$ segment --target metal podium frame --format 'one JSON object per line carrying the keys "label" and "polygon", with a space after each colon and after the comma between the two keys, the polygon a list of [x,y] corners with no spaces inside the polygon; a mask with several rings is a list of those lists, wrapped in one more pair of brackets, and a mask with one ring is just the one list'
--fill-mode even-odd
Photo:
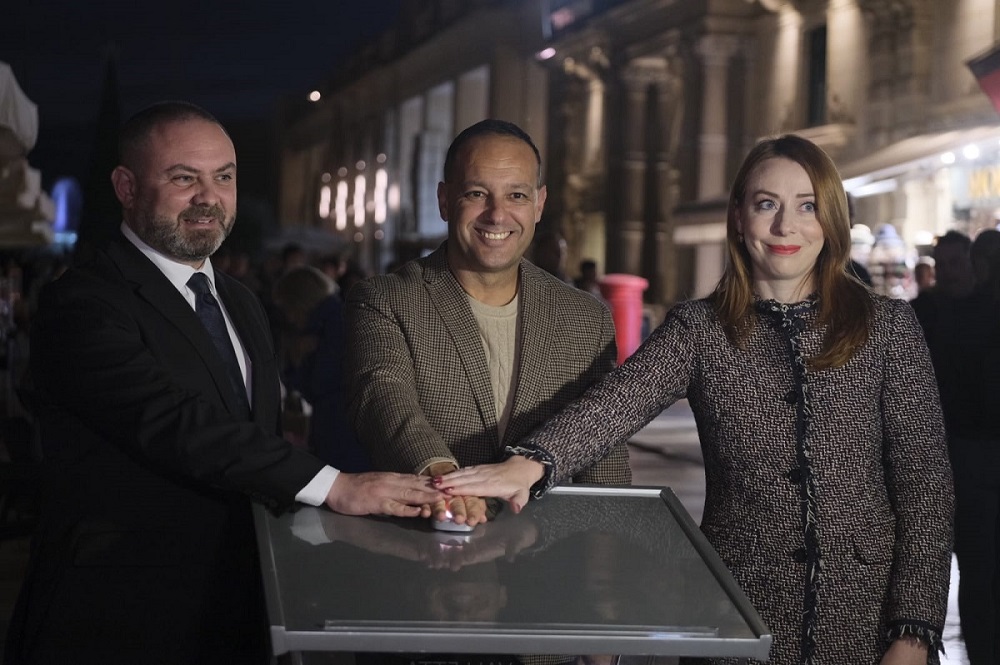
{"label": "metal podium frame", "polygon": [[[295,513],[275,517],[257,504],[255,518],[273,650],[275,655],[306,652],[407,652],[576,654],[613,653],[624,655],[767,658],[773,636],[670,488],[586,486],[575,485],[555,488],[543,500],[530,502],[518,516],[504,509],[497,519],[516,533],[521,520],[542,520],[541,541],[563,531],[588,539],[599,526],[587,525],[595,507],[615,514],[608,519],[620,533],[644,537],[651,527],[670,535],[669,555],[644,541],[643,557],[660,556],[668,564],[675,555],[683,558],[696,583],[690,602],[692,626],[685,623],[688,613],[677,609],[689,600],[687,596],[660,611],[656,594],[635,602],[645,614],[620,624],[591,620],[490,620],[466,621],[363,616],[363,603],[344,608],[346,592],[356,600],[382,602],[387,615],[406,605],[405,596],[392,590],[376,590],[345,570],[359,570],[359,557],[376,568],[371,579],[382,580],[380,564],[389,578],[396,570],[395,559],[353,547],[306,549],[292,525],[310,520],[329,531],[378,528],[374,541],[382,549],[381,533],[421,545],[421,539],[440,538],[424,520],[341,516],[323,508],[302,507]],[[627,556],[599,561],[609,575],[629,576]],[[307,615],[325,599],[338,603],[340,616]],[[420,575],[420,563],[403,562],[411,568],[404,581],[419,584],[432,574]],[[600,603],[603,599],[585,594],[573,606],[573,612],[586,614],[588,603]],[[579,590],[554,590],[552,607],[560,614],[560,592],[567,598]],[[544,562],[546,544],[536,551],[525,561]],[[508,592],[514,597],[538,592],[536,583],[530,591],[514,588]],[[552,571],[565,572],[565,561],[551,561]],[[636,512],[643,514],[643,523],[628,524]],[[628,542],[626,552],[643,549]],[[452,573],[436,571],[437,581]],[[670,616],[673,621],[661,625],[660,617]],[[487,531],[496,521],[476,527]],[[379,593],[393,598],[372,598]]]}

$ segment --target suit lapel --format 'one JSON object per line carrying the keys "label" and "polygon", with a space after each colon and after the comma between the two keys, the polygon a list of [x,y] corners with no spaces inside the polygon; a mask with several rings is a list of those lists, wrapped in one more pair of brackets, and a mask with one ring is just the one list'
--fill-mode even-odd
{"label": "suit lapel", "polygon": [[110,243],[106,253],[118,267],[124,278],[133,284],[136,294],[151,307],[156,310],[190,341],[211,377],[217,391],[231,413],[239,413],[243,410],[235,402],[223,362],[206,330],[190,305],[158,268],[127,240],[122,237]]}
{"label": "suit lapel", "polygon": [[552,290],[545,280],[537,278],[533,273],[537,268],[522,260],[520,267],[519,292],[519,331],[520,357],[516,375],[512,377],[516,384],[511,412],[504,440],[515,442],[530,433],[518,430],[516,423],[531,421],[519,417],[522,412],[541,402],[539,394],[551,355],[550,349],[554,337],[553,324],[557,305]]}
{"label": "suit lapel", "polygon": [[493,391],[479,330],[467,300],[468,296],[448,270],[445,249],[444,245],[432,254],[424,268],[424,276],[429,297],[451,338],[459,360],[466,374],[486,431],[496,431],[497,419]]}

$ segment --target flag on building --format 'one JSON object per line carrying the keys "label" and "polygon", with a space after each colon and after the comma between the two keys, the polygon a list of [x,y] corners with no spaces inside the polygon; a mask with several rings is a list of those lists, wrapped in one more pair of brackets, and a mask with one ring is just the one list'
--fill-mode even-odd
{"label": "flag on building", "polygon": [[1000,112],[1000,42],[984,52],[965,62],[976,78],[981,88],[990,100],[995,108]]}

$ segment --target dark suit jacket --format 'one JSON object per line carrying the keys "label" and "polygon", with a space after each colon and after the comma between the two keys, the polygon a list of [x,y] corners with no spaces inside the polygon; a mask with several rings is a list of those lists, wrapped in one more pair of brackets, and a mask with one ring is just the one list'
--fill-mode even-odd
{"label": "dark suit jacket", "polygon": [[40,430],[46,472],[44,505],[27,577],[11,627],[6,662],[140,663],[257,662],[265,654],[266,636],[250,498],[277,510],[286,508],[324,464],[286,444],[278,435],[279,392],[275,356],[266,318],[258,301],[243,285],[217,272],[216,287],[251,360],[253,423],[237,419],[224,368],[195,312],[162,273],[128,241],[120,236],[88,266],[72,270],[44,290],[31,334],[30,399]]}
{"label": "dark suit jacket", "polygon": [[[606,305],[589,294],[564,283],[529,262],[521,260],[519,294],[521,351],[511,414],[502,442],[499,438],[493,392],[479,330],[464,290],[448,269],[444,245],[427,257],[413,261],[391,274],[356,283],[348,297],[348,372],[351,413],[356,433],[368,449],[377,469],[414,473],[435,458],[452,458],[462,466],[501,461],[505,457],[504,446],[516,444],[614,367],[616,354],[614,323]],[[627,448],[624,441],[596,463],[576,475],[575,482],[628,485],[632,481]]]}

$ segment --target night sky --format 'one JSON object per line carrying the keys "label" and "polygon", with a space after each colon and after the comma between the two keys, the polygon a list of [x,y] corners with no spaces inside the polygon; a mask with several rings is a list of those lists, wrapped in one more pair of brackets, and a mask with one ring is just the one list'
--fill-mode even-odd
{"label": "night sky", "polygon": [[111,47],[117,55],[122,118],[150,103],[165,98],[184,99],[204,106],[230,127],[235,126],[238,157],[243,150],[263,160],[267,149],[251,145],[257,126],[265,134],[282,96],[303,95],[330,75],[346,56],[387,28],[397,16],[401,0],[293,0],[289,2],[203,0],[192,3],[149,2],[144,0],[9,0],[0,14],[0,60],[11,65],[22,89],[39,108],[40,126],[38,144],[28,156],[33,167],[42,169],[44,186],[49,187],[55,178],[69,174],[83,181],[90,162],[105,70],[105,55]]}

